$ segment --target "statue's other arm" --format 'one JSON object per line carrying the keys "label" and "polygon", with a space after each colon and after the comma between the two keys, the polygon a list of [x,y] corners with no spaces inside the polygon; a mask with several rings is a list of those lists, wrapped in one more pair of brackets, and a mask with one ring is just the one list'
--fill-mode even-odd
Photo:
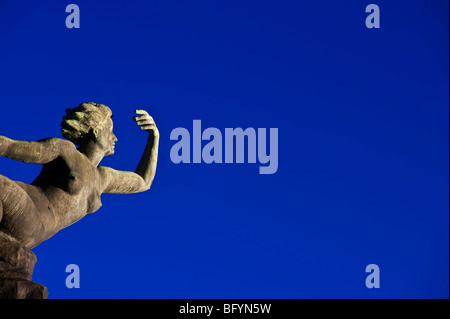
{"label": "statue's other arm", "polygon": [[141,176],[137,174],[130,171],[123,171],[117,170],[107,167],[99,166],[98,168],[103,181],[104,188],[105,189],[101,192],[106,193],[125,194],[141,192],[148,190],[150,188],[150,184],[147,184]]}
{"label": "statue's other arm", "polygon": [[0,156],[27,163],[42,164],[48,163],[60,156],[65,157],[69,157],[69,154],[75,150],[75,145],[68,141],[56,138],[50,138],[37,141],[21,141],[10,139],[0,135]]}
{"label": "statue's other arm", "polygon": [[143,116],[135,117],[134,119],[141,128],[149,133],[149,137],[143,154],[135,172],[121,171],[106,167],[98,167],[103,180],[104,190],[105,193],[135,193],[145,191],[149,189],[153,181],[156,171],[159,142],[159,132],[151,116],[144,110],[138,110],[135,112]]}

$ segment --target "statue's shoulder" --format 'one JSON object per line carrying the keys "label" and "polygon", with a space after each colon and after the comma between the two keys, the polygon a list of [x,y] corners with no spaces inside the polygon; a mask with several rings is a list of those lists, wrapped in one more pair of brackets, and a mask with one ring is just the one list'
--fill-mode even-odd
{"label": "statue's shoulder", "polygon": [[78,151],[74,143],[70,141],[64,139],[58,138],[50,138],[46,140],[51,144],[53,151],[57,153],[59,158],[63,160],[71,170],[75,170],[80,172],[85,171],[87,172],[89,167],[91,166],[89,161],[85,155]]}
{"label": "statue's shoulder", "polygon": [[53,137],[49,138],[47,138],[37,141],[38,145],[42,145],[42,147],[46,148],[46,151],[58,153],[58,155],[63,155],[63,154],[71,152],[76,151],[76,147],[71,141],[59,138]]}
{"label": "statue's shoulder", "polygon": [[51,138],[47,138],[40,141],[46,141],[52,144],[57,147],[61,147],[75,149],[75,144],[68,140],[60,138],[53,137]]}

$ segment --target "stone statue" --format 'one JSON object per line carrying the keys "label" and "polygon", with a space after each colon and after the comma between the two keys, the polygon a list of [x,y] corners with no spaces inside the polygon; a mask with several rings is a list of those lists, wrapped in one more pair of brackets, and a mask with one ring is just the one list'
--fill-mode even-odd
{"label": "stone statue", "polygon": [[99,165],[104,156],[113,154],[117,139],[113,132],[112,112],[107,106],[90,102],[67,110],[61,124],[63,136],[68,140],[52,138],[36,141],[16,141],[0,135],[0,156],[28,163],[43,164],[42,172],[31,184],[13,181],[0,174],[0,298],[47,298],[47,288],[31,281],[36,257],[31,249],[51,237],[60,230],[76,222],[85,216],[98,210],[102,206],[100,197],[101,193],[134,193],[149,190],[155,175],[159,140],[159,132],[152,117],[145,110],[137,110],[134,119],[141,128],[150,134],[144,152],[135,172],[121,171]]}

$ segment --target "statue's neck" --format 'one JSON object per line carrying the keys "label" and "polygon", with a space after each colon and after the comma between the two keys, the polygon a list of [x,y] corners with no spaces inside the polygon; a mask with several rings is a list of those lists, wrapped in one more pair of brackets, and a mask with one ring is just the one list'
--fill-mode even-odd
{"label": "statue's neck", "polygon": [[100,163],[104,156],[103,152],[100,149],[95,142],[89,142],[87,143],[79,146],[78,151],[84,154],[89,160],[94,167],[97,167]]}

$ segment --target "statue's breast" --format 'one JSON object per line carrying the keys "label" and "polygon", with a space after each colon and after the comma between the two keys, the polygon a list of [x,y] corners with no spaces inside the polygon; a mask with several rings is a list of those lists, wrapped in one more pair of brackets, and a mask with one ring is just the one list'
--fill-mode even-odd
{"label": "statue's breast", "polygon": [[86,172],[83,170],[76,170],[69,168],[65,162],[61,158],[57,158],[57,159],[51,162],[44,165],[42,170],[36,180],[31,184],[43,187],[53,186],[59,188],[64,191],[72,195],[78,194],[82,190],[86,183],[88,179]]}
{"label": "statue's breast", "polygon": [[87,212],[85,213],[89,214],[94,212],[98,210],[102,205],[101,199],[100,184],[100,177],[96,169],[94,167],[90,173],[91,178],[90,182],[91,184],[89,188],[90,190],[89,196],[88,194],[87,199]]}
{"label": "statue's breast", "polygon": [[100,194],[96,192],[94,192],[88,197],[87,208],[87,214],[93,213],[99,209],[102,205]]}
{"label": "statue's breast", "polygon": [[89,214],[98,210],[102,205],[100,194],[101,180],[96,168],[82,158],[80,158],[80,164],[75,167],[69,167],[66,162],[59,158],[54,161],[44,165],[42,172],[32,184],[46,190],[46,195],[57,210],[66,213],[70,210],[70,223],[83,217],[85,214]]}

